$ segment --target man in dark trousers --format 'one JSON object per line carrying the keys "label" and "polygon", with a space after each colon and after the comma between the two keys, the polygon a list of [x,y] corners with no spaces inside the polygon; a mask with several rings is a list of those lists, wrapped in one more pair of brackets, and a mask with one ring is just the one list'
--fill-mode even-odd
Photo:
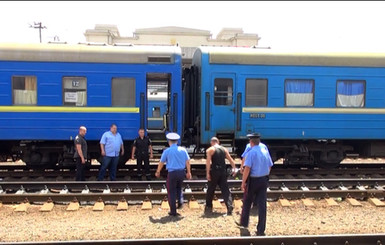
{"label": "man in dark trousers", "polygon": [[86,127],[82,126],[79,128],[79,132],[77,136],[75,137],[74,142],[75,148],[74,159],[76,162],[77,169],[76,174],[76,181],[85,181],[85,167],[87,156],[87,143],[84,137],[87,131]]}
{"label": "man in dark trousers", "polygon": [[210,143],[211,143],[211,147],[207,149],[206,154],[207,155],[206,162],[206,171],[208,183],[208,189],[206,195],[206,201],[205,214],[209,214],[212,210],[212,202],[217,184],[220,188],[227,208],[227,215],[231,215],[233,210],[232,199],[230,191],[228,186],[227,179],[227,175],[225,159],[228,159],[233,169],[233,173],[235,173],[235,163],[233,159],[230,155],[227,149],[220,145],[219,139],[216,137],[212,137]]}
{"label": "man in dark trousers", "polygon": [[[151,139],[147,136],[145,136],[145,131],[141,128],[138,132],[139,136],[134,140],[132,152],[131,157],[132,160],[135,160],[134,155],[136,155],[137,161],[137,175],[140,180],[142,176],[142,162],[144,162],[144,170],[146,177],[147,180],[151,180],[150,166],[149,161],[150,157],[151,159],[153,158],[153,152]],[[149,155],[149,150],[150,152],[150,156]]]}
{"label": "man in dark trousers", "polygon": [[168,174],[166,184],[167,186],[168,200],[170,208],[169,216],[176,216],[181,215],[176,212],[176,199],[178,202],[178,209],[182,208],[183,204],[183,200],[182,185],[184,178],[191,179],[191,175],[190,158],[186,149],[183,147],[177,145],[178,141],[181,137],[176,133],[168,133],[166,136],[170,147],[165,150],[162,154],[155,176],[158,178],[160,177],[160,172],[165,164],[168,171]]}
{"label": "man in dark trousers", "polygon": [[240,226],[247,228],[249,223],[249,217],[251,205],[255,199],[258,207],[258,220],[256,236],[265,236],[266,218],[267,207],[266,209],[268,183],[270,170],[273,165],[269,152],[266,147],[259,147],[260,139],[260,134],[256,133],[247,135],[249,137],[251,149],[247,154],[244,165],[244,170],[241,188],[244,192],[243,203]]}

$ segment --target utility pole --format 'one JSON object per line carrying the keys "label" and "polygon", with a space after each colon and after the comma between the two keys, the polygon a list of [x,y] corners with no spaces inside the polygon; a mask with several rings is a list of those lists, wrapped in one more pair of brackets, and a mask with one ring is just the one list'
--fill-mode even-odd
{"label": "utility pole", "polygon": [[34,22],[34,26],[30,25],[30,28],[40,29],[39,30],[40,43],[42,42],[41,31],[41,29],[47,29],[47,28],[46,26],[42,26],[42,23],[40,22]]}

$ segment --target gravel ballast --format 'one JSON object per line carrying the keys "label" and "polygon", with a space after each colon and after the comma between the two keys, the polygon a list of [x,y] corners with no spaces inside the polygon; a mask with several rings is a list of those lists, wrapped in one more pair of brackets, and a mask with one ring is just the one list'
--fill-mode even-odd
{"label": "gravel ballast", "polygon": [[[159,205],[153,205],[153,210],[141,210],[141,205],[129,205],[128,211],[116,211],[116,205],[106,205],[104,211],[99,212],[93,211],[91,205],[83,206],[77,211],[66,211],[67,205],[55,205],[53,211],[47,213],[39,211],[41,205],[31,205],[26,213],[14,212],[15,205],[3,205],[0,209],[0,242],[92,240],[117,239],[181,238],[192,237],[207,237],[240,236],[240,231],[234,221],[240,218],[239,210],[235,210],[233,216],[224,216],[226,209],[220,209],[214,214],[209,217],[202,216],[204,205],[200,204],[202,210],[190,210],[186,204],[180,212],[183,217],[176,218],[167,216],[168,210],[162,210]],[[363,207],[353,207],[345,201],[340,202],[338,207],[328,207],[325,200],[315,201],[315,207],[306,207],[300,200],[292,201],[292,207],[281,207],[278,202],[269,202],[266,233],[268,236],[281,235],[307,235],[330,234],[350,234],[381,233],[385,232],[385,208],[376,207],[362,200]],[[251,215],[249,228],[250,234],[254,235],[257,218],[255,212]]]}

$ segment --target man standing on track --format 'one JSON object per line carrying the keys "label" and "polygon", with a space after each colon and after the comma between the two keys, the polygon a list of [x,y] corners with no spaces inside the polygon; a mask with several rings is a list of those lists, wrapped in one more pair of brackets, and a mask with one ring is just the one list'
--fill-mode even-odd
{"label": "man standing on track", "polygon": [[268,182],[269,178],[268,176],[273,165],[270,155],[267,148],[259,147],[260,139],[260,134],[247,135],[250,140],[250,144],[251,148],[246,157],[244,166],[244,170],[241,188],[244,192],[243,203],[240,225],[246,228],[248,227],[251,204],[256,200],[258,207],[258,222],[256,234],[258,236],[264,236],[265,234],[267,208],[266,207]]}
{"label": "man standing on track", "polygon": [[[150,166],[149,161],[150,157],[151,159],[153,158],[153,152],[151,139],[147,136],[145,136],[145,131],[141,128],[138,132],[139,136],[134,140],[131,157],[132,160],[136,159],[134,157],[136,154],[137,162],[137,173],[138,179],[141,179],[142,175],[142,162],[144,162],[144,170],[146,177],[147,180],[151,180]],[[149,149],[150,151],[150,156],[149,155]]]}
{"label": "man standing on track", "polygon": [[[170,209],[169,216],[176,216],[181,215],[176,212],[176,200],[178,200],[178,209],[182,208],[183,204],[183,200],[182,185],[184,178],[191,179],[191,175],[190,158],[186,149],[183,147],[177,145],[178,141],[181,137],[176,133],[168,133],[166,136],[170,147],[163,152],[155,175],[158,179],[160,176],[160,172],[165,164],[168,171],[167,182],[166,181],[167,186],[168,198]],[[187,174],[185,171],[186,168]]]}
{"label": "man standing on track", "polygon": [[119,155],[124,155],[124,148],[123,141],[121,135],[117,131],[117,124],[112,124],[109,131],[105,132],[102,136],[100,142],[101,154],[103,157],[103,159],[98,177],[98,182],[104,179],[105,174],[107,167],[109,170],[110,180],[115,182],[116,178],[117,167],[119,160]]}
{"label": "man standing on track", "polygon": [[84,137],[85,137],[86,131],[87,131],[86,127],[82,126],[79,129],[79,134],[75,137],[74,141],[75,149],[74,158],[76,162],[77,169],[76,174],[76,181],[85,181],[85,169],[87,157],[87,143]]}
{"label": "man standing on track", "polygon": [[[251,149],[250,143],[249,142],[246,146],[244,151],[241,156],[242,160],[240,169],[240,173],[243,174],[244,166],[245,159],[247,154]],[[268,151],[268,149],[267,147],[264,143],[260,142],[258,146],[264,148]],[[251,134],[247,135],[250,137],[254,136],[258,136],[260,134],[256,133]]]}
{"label": "man standing on track", "polygon": [[206,195],[206,201],[205,214],[212,212],[212,202],[217,184],[220,188],[227,208],[227,215],[231,215],[233,210],[232,199],[230,191],[228,186],[227,179],[227,175],[225,159],[229,160],[233,170],[233,173],[235,173],[235,163],[233,159],[230,155],[227,149],[220,145],[219,139],[216,137],[212,137],[210,143],[211,143],[211,147],[207,149],[206,153],[207,157],[206,162],[206,171],[208,183],[208,189]]}

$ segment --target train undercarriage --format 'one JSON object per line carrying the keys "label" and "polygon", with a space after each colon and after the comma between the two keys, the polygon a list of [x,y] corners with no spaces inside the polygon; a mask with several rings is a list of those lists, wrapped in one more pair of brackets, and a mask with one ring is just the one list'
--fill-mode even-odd
{"label": "train undercarriage", "polygon": [[[335,168],[345,159],[347,155],[355,155],[361,157],[385,157],[385,141],[358,141],[354,140],[344,141],[325,140],[315,141],[283,141],[279,140],[271,141],[262,141],[268,146],[273,162],[283,158],[283,165],[292,165],[315,166],[326,168]],[[74,146],[72,142],[66,141],[8,141],[0,143],[0,162],[4,162],[11,158],[13,162],[20,159],[31,168],[52,167],[59,166],[64,168],[76,166],[73,159],[74,150]],[[95,141],[88,141],[88,160],[87,164],[91,164],[91,159],[96,159],[101,162],[99,142]],[[232,142],[221,142],[226,146],[232,149],[233,155],[239,157],[242,153],[248,141],[233,140]],[[128,161],[131,155],[131,142],[125,142],[125,152],[124,156],[120,157],[120,164],[123,165]],[[206,145],[199,145],[191,156],[194,157],[194,153],[205,154]]]}

